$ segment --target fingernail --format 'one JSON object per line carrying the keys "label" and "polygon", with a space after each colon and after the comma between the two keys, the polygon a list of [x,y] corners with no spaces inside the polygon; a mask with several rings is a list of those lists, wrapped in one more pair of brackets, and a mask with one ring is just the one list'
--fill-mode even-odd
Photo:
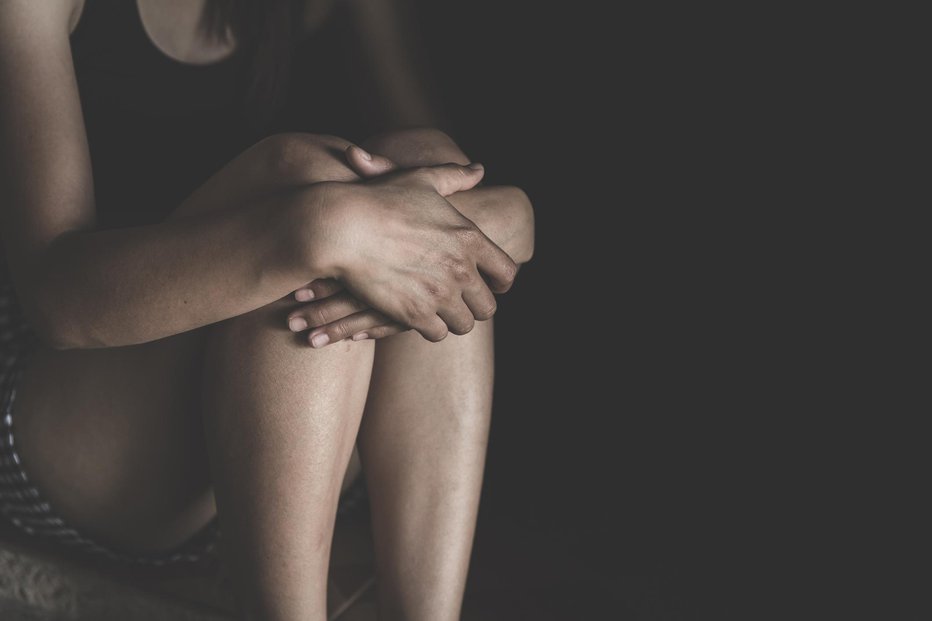
{"label": "fingernail", "polygon": [[353,335],[352,339],[353,341],[357,341],[364,340],[368,338],[368,334],[364,332],[362,332],[357,334]]}
{"label": "fingernail", "polygon": [[309,301],[314,299],[315,295],[313,291],[309,289],[300,289],[295,292],[295,297],[297,301]]}
{"label": "fingernail", "polygon": [[330,340],[328,335],[325,333],[315,335],[311,340],[312,347],[318,348],[322,347],[328,344]]}
{"label": "fingernail", "polygon": [[289,322],[289,327],[292,331],[297,332],[305,329],[309,326],[305,319],[298,317],[293,317]]}
{"label": "fingernail", "polygon": [[475,162],[468,164],[468,167],[474,170],[482,170],[485,168],[484,167],[481,163]]}
{"label": "fingernail", "polygon": [[364,160],[371,161],[372,159],[372,155],[357,145],[357,150],[358,148]]}

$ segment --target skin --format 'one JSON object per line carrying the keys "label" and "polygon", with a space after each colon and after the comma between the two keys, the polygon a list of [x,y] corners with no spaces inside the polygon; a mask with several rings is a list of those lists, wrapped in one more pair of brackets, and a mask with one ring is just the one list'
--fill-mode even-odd
{"label": "skin", "polygon": [[[459,165],[469,161],[442,131],[419,129],[387,133],[364,143],[377,164],[363,165],[347,140],[299,133],[271,136],[238,155],[156,225],[102,231],[95,228],[91,168],[66,36],[76,17],[74,3],[8,0],[0,5],[0,91],[0,150],[3,241],[20,304],[42,342],[27,364],[16,402],[17,444],[29,475],[64,519],[102,542],[127,551],[160,551],[179,545],[220,511],[226,557],[231,564],[245,619],[324,619],[328,552],[341,483],[356,441],[372,497],[381,619],[458,619],[471,547],[487,440],[492,386],[492,293],[508,289],[519,263],[533,251],[532,214],[526,196],[515,188],[475,188],[483,171]],[[287,320],[301,309],[312,314],[333,293],[309,304],[295,300],[297,290],[337,283],[355,307],[378,314],[379,326],[408,331],[377,339],[338,341],[318,349],[309,344],[310,332],[291,332]],[[325,330],[353,315],[330,310]]]}
{"label": "skin", "polygon": [[[288,323],[292,330],[298,332],[310,326],[309,342],[317,348],[343,339],[362,340],[368,338],[383,338],[403,331],[405,327],[357,299],[339,282],[329,279],[316,281],[295,292],[295,300],[313,302],[289,314]],[[448,197],[449,201],[484,230],[518,232],[522,229],[514,221],[523,221],[525,230],[532,219],[528,198],[517,188],[494,187],[477,189]],[[393,135],[368,140],[378,151],[391,153],[407,166],[417,166],[445,156],[455,161],[466,160],[465,156],[448,137],[425,131],[406,132],[405,144],[399,148]],[[347,160],[362,177],[372,177],[399,169],[399,163],[384,155],[374,154],[354,145],[347,149]],[[520,264],[529,260],[533,251],[532,236],[525,235],[507,239],[497,234],[495,241]],[[475,317],[493,315],[495,308],[495,299],[486,297],[483,304],[469,307]],[[466,334],[474,324],[466,316],[464,325],[460,325],[458,334]],[[519,209],[503,210],[497,206],[507,203]]]}

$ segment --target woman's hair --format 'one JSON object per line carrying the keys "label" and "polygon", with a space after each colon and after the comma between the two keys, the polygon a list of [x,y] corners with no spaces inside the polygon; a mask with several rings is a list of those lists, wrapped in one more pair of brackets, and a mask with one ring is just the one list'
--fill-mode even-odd
{"label": "woman's hair", "polygon": [[292,53],[300,32],[306,0],[207,0],[201,18],[200,27],[207,35],[219,40],[226,40],[228,25],[236,39],[240,52],[250,58],[246,102],[246,109],[257,130],[264,128],[284,101],[287,91]]}

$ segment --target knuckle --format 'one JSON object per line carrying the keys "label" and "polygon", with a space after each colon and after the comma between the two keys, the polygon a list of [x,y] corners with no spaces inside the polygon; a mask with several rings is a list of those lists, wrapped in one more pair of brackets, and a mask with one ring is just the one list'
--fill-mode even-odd
{"label": "knuckle", "polygon": [[473,271],[465,260],[461,258],[457,258],[449,262],[448,269],[455,282],[462,284],[467,284],[471,282],[473,277]]}
{"label": "knuckle", "polygon": [[502,271],[502,278],[506,285],[510,287],[513,283],[517,275],[518,267],[513,261],[509,260],[504,263]]}
{"label": "knuckle", "polygon": [[428,283],[424,286],[426,294],[432,299],[437,300],[442,300],[449,297],[449,292],[446,286],[438,282],[434,282],[432,283]]}
{"label": "knuckle", "polygon": [[489,302],[488,302],[477,310],[475,317],[477,320],[484,321],[492,318],[497,310],[497,304],[494,298]]}
{"label": "knuckle", "polygon": [[400,329],[389,326],[382,326],[369,330],[368,331],[371,339],[378,339],[387,337],[392,335],[400,331]]}
{"label": "knuckle", "polygon": [[353,335],[347,322],[342,321],[335,324],[330,328],[328,330],[332,342],[345,339]]}
{"label": "knuckle", "polygon": [[412,325],[418,323],[429,316],[425,305],[418,299],[409,299],[404,303],[402,312],[407,324]]}
{"label": "knuckle", "polygon": [[330,315],[328,310],[325,305],[315,305],[314,307],[307,310],[306,313],[306,319],[309,325],[317,327],[324,325],[330,322]]}

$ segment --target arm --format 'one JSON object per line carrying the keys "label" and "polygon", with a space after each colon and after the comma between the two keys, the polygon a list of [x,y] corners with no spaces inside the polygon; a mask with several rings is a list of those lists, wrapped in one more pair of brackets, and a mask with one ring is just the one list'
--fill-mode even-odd
{"label": "arm", "polygon": [[317,275],[325,275],[308,266],[300,271],[298,246],[285,242],[298,229],[299,205],[264,200],[235,210],[220,210],[150,226],[100,231],[76,231],[59,236],[53,243],[35,250],[34,270],[20,276],[19,292],[27,292],[23,304],[31,323],[48,343],[57,348],[111,347],[146,342],[187,331],[248,312],[277,300]]}
{"label": "arm", "polygon": [[[286,319],[291,330],[300,331],[311,328],[307,341],[316,347],[348,338],[383,338],[406,330],[405,326],[393,321],[356,298],[338,283],[331,280],[317,280],[296,291],[293,297],[300,302],[311,302],[292,310]],[[514,186],[485,186],[457,192],[447,197],[448,202],[472,222],[493,242],[503,250],[518,264],[530,261],[534,247],[534,212],[525,193]],[[346,158],[356,172],[365,177],[377,177],[400,168],[399,161],[411,166],[450,161],[464,163],[470,161],[449,136],[435,129],[417,128],[383,133],[363,142],[376,156],[355,147],[347,148]],[[397,159],[389,159],[389,153]]]}
{"label": "arm", "polygon": [[[256,200],[237,209],[216,209],[150,226],[95,232],[95,212],[90,161],[68,41],[69,3],[58,1],[4,0],[0,5],[0,197],[3,243],[11,276],[26,317],[42,340],[57,348],[129,345],[175,334],[246,312],[287,294],[316,275],[314,269],[293,269],[296,254],[289,243],[294,231],[307,229],[296,221],[314,195],[301,192],[302,205],[284,198]],[[200,198],[202,205],[213,201],[209,194]]]}
{"label": "arm", "polygon": [[[258,149],[247,151],[245,169],[233,162],[218,174],[227,176],[227,184],[209,181],[162,224],[95,232],[95,210],[87,144],[68,41],[68,12],[58,0],[38,3],[27,0],[4,0],[0,5],[0,153],[2,235],[8,263],[23,311],[39,336],[55,348],[131,345],[175,334],[247,312],[278,299],[307,281],[335,275],[354,295],[392,319],[435,341],[471,322],[474,306],[479,317],[489,310],[490,286],[501,292],[510,286],[515,264],[442,197],[473,187],[481,178],[481,170],[452,165],[412,170],[361,183],[349,178],[316,182],[295,176],[294,188],[256,196],[239,196],[243,204],[224,205]],[[306,146],[289,140],[283,154],[285,168],[307,169]]]}

